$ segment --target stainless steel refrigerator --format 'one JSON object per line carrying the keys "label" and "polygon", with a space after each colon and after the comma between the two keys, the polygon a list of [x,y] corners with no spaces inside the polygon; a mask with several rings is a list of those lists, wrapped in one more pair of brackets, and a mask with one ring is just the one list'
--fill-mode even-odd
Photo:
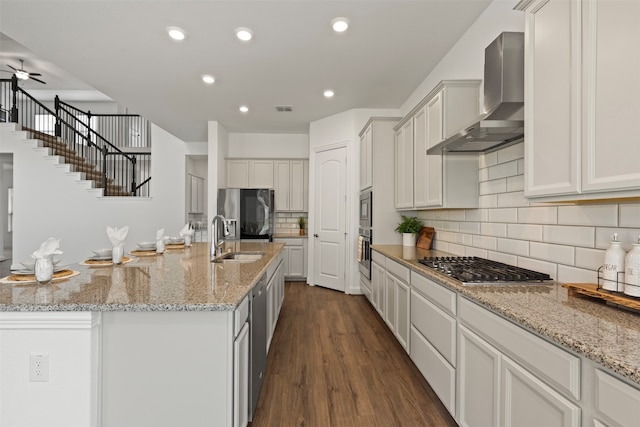
{"label": "stainless steel refrigerator", "polygon": [[224,216],[229,233],[224,240],[265,240],[272,241],[274,230],[274,189],[218,189],[217,214]]}

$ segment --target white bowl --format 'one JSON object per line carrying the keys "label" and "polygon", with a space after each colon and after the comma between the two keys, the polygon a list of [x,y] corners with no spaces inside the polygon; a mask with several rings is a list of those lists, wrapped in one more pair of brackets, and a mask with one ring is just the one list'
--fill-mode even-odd
{"label": "white bowl", "polygon": [[99,249],[93,249],[92,251],[96,256],[101,257],[108,257],[112,255],[112,249],[110,248],[101,248]]}
{"label": "white bowl", "polygon": [[142,250],[148,250],[155,249],[156,247],[156,242],[142,241],[144,242],[139,242],[137,243],[138,247]]}
{"label": "white bowl", "polygon": [[[21,261],[20,260],[20,264],[25,267],[25,269],[33,271],[35,267],[35,259],[29,259]],[[53,257],[53,265],[55,266],[59,263],[61,259],[57,257]]]}

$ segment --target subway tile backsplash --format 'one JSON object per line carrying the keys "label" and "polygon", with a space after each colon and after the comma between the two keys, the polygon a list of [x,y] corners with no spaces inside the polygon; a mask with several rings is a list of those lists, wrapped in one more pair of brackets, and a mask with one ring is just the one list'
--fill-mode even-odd
{"label": "subway tile backsplash", "polygon": [[298,218],[302,216],[308,219],[308,214],[305,212],[275,212],[275,234],[279,236],[300,236],[299,231]]}
{"label": "subway tile backsplash", "polygon": [[479,156],[479,184],[480,196],[478,209],[418,211],[417,215],[426,225],[434,227],[436,231],[433,248],[462,256],[479,256],[547,273],[559,281],[597,283],[597,270],[604,260],[604,250],[608,247],[612,232],[618,233],[624,249],[628,251],[635,236],[640,235],[640,203],[605,203],[576,205],[529,202],[524,196],[524,143],[519,144]]}

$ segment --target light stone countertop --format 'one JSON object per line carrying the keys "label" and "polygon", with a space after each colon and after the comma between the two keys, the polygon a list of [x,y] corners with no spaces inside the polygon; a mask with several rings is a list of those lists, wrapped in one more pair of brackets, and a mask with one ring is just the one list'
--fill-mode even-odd
{"label": "light stone countertop", "polygon": [[224,250],[259,252],[266,253],[262,259],[252,262],[211,263],[208,243],[195,243],[189,248],[167,250],[161,255],[135,258],[128,253],[124,255],[133,258],[133,262],[113,267],[87,267],[77,263],[67,267],[81,273],[77,276],[42,286],[35,284],[0,284],[0,311],[22,311],[26,312],[43,311],[225,311],[235,309],[266,271],[268,266],[284,248],[284,243],[230,243],[225,244]]}
{"label": "light stone countertop", "polygon": [[557,283],[541,286],[512,285],[464,286],[457,281],[421,265],[416,260],[426,256],[452,256],[448,253],[414,248],[404,248],[399,245],[372,245],[374,250],[433,280],[525,328],[561,346],[610,369],[635,383],[640,384],[640,315],[614,306],[603,304],[591,299],[568,296],[568,290]]}

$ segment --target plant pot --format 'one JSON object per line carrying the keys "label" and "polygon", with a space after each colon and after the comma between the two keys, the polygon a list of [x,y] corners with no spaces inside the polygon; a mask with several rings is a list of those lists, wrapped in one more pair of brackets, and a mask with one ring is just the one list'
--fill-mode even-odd
{"label": "plant pot", "polygon": [[403,242],[402,245],[405,246],[416,246],[417,240],[417,236],[416,234],[408,233],[402,233],[403,238]]}
{"label": "plant pot", "polygon": [[306,229],[299,229],[299,235],[303,236],[306,235]]}

